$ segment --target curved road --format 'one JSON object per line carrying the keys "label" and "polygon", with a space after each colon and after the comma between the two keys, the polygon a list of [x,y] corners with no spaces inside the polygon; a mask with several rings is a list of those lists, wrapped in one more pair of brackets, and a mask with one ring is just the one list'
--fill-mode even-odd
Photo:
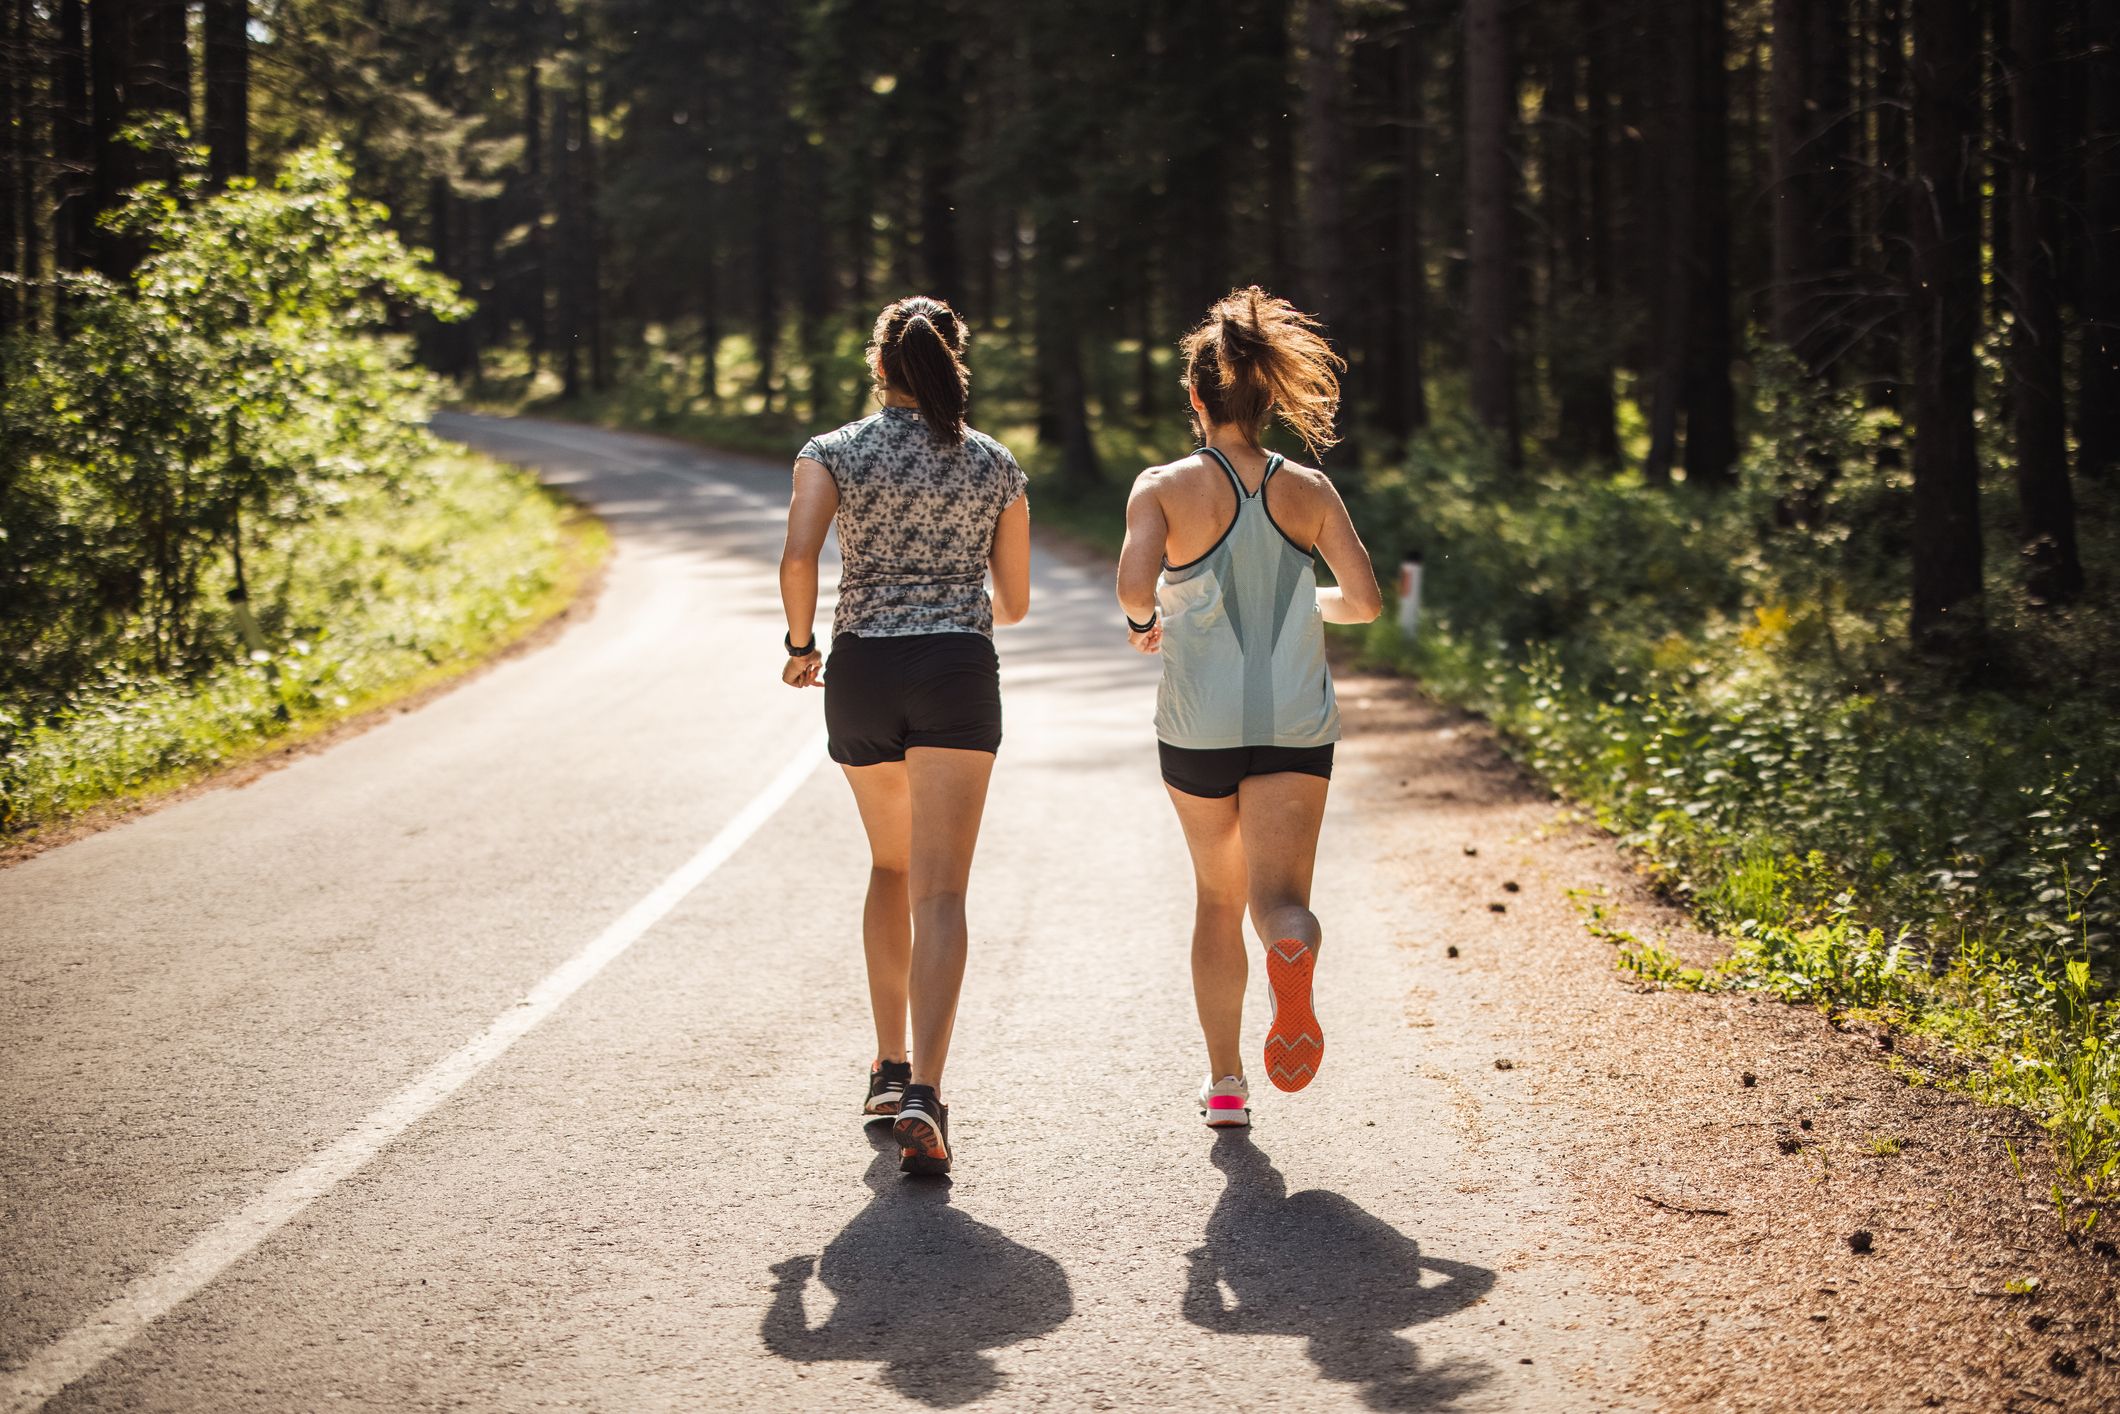
{"label": "curved road", "polygon": [[[857,934],[865,859],[847,788],[820,755],[821,697],[780,686],[776,578],[783,468],[575,426],[448,416],[442,432],[541,470],[608,518],[618,550],[595,613],[548,645],[349,741],[236,789],[211,791],[0,872],[0,1033],[6,1036],[0,1408],[57,1410],[1124,1408],[1617,1408],[1630,1357],[1613,1306],[1525,1250],[1522,1223],[1558,1204],[1541,1175],[1465,1148],[1450,1087],[1423,1079],[1429,1033],[1409,1025],[1408,903],[1380,822],[1387,783],[1356,761],[1337,780],[1319,885],[1328,932],[1319,986],[1330,1060],[1308,1092],[1260,1096],[1253,1138],[1211,1138],[1189,1104],[1201,1062],[1188,985],[1189,875],[1148,732],[1156,665],[1127,652],[1104,577],[1039,554],[1031,619],[1001,635],[1008,723],[971,897],[974,944],[949,1085],[961,1171],[951,1185],[903,1181],[854,1117],[870,1043]],[[1256,971],[1249,1045],[1266,1024]]]}

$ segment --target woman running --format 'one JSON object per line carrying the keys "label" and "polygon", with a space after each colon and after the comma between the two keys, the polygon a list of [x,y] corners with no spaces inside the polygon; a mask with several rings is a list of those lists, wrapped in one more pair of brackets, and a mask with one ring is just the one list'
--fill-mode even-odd
{"label": "woman running", "polygon": [[[876,321],[868,355],[882,410],[806,443],[798,456],[780,579],[788,630],[784,681],[797,688],[824,684],[829,751],[850,782],[872,856],[862,931],[877,1044],[863,1108],[864,1121],[891,1116],[906,1173],[947,1173],[951,1167],[947,1108],[939,1095],[966,959],[965,893],[1002,721],[992,626],[1020,622],[1029,599],[1029,526],[1025,476],[1006,447],[964,424],[970,380],[962,362],[967,335],[955,311],[935,299],[913,296],[887,307]],[[820,549],[836,519],[842,570],[828,664],[813,641]]]}
{"label": "woman running", "polygon": [[[1282,1090],[1300,1090],[1316,1075],[1324,1050],[1311,1001],[1311,978],[1322,932],[1309,906],[1314,860],[1340,722],[1326,660],[1322,623],[1369,623],[1382,609],[1372,563],[1330,479],[1262,448],[1261,433],[1273,413],[1316,454],[1333,444],[1340,361],[1307,315],[1254,286],[1226,295],[1184,340],[1185,378],[1201,449],[1183,459],[1142,472],[1131,492],[1117,588],[1134,647],[1164,660],[1156,717],[1163,775],[1192,855],[1197,889],[1192,961],[1196,1003],[1210,1062],[1199,1105],[1210,1127],[1247,1126],[1249,1088],[1239,1056],[1247,962],[1243,926],[1246,909],[1263,944],[1275,1016],[1263,1050],[1269,1079]],[[1319,590],[1313,567],[1321,552],[1338,586]]]}

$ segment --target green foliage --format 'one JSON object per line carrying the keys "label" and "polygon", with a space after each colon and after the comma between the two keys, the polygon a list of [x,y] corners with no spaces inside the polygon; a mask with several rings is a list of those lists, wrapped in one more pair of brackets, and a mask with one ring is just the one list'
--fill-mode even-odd
{"label": "green foliage", "polygon": [[[239,759],[263,741],[305,733],[460,671],[567,603],[603,544],[593,522],[567,528],[567,511],[528,474],[477,456],[441,455],[422,458],[388,483],[368,483],[326,515],[286,529],[253,558],[251,574],[272,586],[289,632],[270,652],[240,655],[183,678],[113,669],[73,690],[67,707],[36,722],[16,721],[14,741],[0,757],[0,833],[15,833]],[[227,585],[224,567],[207,576],[206,589]]]}
{"label": "green foliage", "polygon": [[71,275],[58,284],[65,337],[17,331],[0,348],[0,833],[31,829],[107,799],[148,789],[246,752],[261,738],[309,729],[460,666],[558,605],[574,559],[561,537],[562,510],[521,473],[443,453],[421,428],[436,387],[387,328],[413,314],[452,318],[464,309],[451,287],[388,230],[384,210],[351,195],[351,173],[330,149],[295,156],[269,188],[242,182],[208,196],[194,171],[173,189],[145,186],[111,220],[140,237],[149,253],[127,285]]}
{"label": "green foliage", "polygon": [[410,309],[451,316],[461,309],[450,287],[388,231],[383,210],[350,195],[350,173],[330,150],[299,155],[269,189],[243,184],[208,198],[191,176],[175,191],[145,186],[111,220],[145,238],[151,253],[126,287],[82,275],[62,281],[66,337],[19,333],[0,346],[0,658],[0,703],[27,722],[64,707],[76,684],[110,667],[185,674],[225,659],[232,645],[222,616],[201,592],[212,565],[224,557],[239,570],[244,550],[343,502],[363,485],[398,478],[432,447],[420,428],[432,390],[428,377],[410,367],[401,341],[373,332]]}
{"label": "green foliage", "polygon": [[[1366,631],[1372,657],[1417,671],[1429,691],[1488,715],[1536,769],[1653,861],[1662,883],[1733,944],[1719,967],[1695,973],[1665,949],[1596,921],[1600,935],[1622,944],[1619,964],[1651,985],[1743,988],[1876,1019],[1936,1039],[1956,1061],[1953,1083],[2048,1115],[2073,1199],[2111,1199],[2120,1162],[2120,1003],[2111,998],[2120,959],[2120,899],[2101,885],[2120,812],[2120,631],[2099,605],[2042,613],[2002,592],[1991,596],[1992,651],[1985,671],[1968,681],[1902,649],[1904,490],[1891,418],[1848,399],[1799,397],[1766,359],[1765,425],[1734,490],[1718,497],[1589,472],[1502,473],[1475,438],[1448,428],[1420,439],[1403,468],[1371,476],[1353,498],[1383,560],[1417,543],[1426,560],[1423,632],[1409,650],[1386,621]],[[2113,515],[2086,487],[2086,560],[2111,563]]]}

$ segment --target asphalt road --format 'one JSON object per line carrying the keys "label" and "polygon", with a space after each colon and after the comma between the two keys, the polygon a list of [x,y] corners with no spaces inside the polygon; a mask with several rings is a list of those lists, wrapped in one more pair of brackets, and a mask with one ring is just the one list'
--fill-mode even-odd
{"label": "asphalt road", "polygon": [[[1558,1201],[1540,1175],[1467,1148],[1422,1060],[1437,1033],[1406,1024],[1411,964],[1394,857],[1377,843],[1383,784],[1357,768],[1337,780],[1320,869],[1322,1078],[1299,1096],[1260,1088],[1251,1137],[1212,1137],[1191,1104],[1203,1064],[1187,981],[1190,878],[1149,733],[1155,664],[1128,652],[1104,574],[1038,554],[1030,620],[999,635],[1008,723],[969,901],[974,944],[948,1080],[959,1172],[952,1183],[903,1180],[857,1123],[870,1040],[857,932],[866,861],[849,791],[821,753],[821,694],[782,687],[775,571],[785,470],[636,437],[543,423],[446,417],[445,433],[539,468],[608,518],[618,550],[596,611],[553,642],[344,743],[232,790],[210,791],[0,872],[0,1035],[5,1035],[0,1407],[90,1410],[869,1408],[1570,1409],[1618,1407],[1631,1352],[1622,1314],[1524,1241]],[[1256,970],[1248,1046],[1263,1039],[1266,1003]]]}

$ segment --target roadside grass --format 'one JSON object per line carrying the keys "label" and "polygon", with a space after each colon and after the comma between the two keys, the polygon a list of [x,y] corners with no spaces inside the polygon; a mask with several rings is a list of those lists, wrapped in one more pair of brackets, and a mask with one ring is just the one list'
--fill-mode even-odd
{"label": "roadside grass", "polygon": [[[1432,696],[1480,711],[1532,769],[1647,861],[1657,884],[1729,945],[1727,955],[1707,966],[1690,966],[1663,943],[1615,926],[1601,901],[1578,899],[1587,932],[1616,946],[1615,964],[1649,987],[1757,992],[1925,1043],[1894,1049],[1889,1064],[1910,1083],[1938,1085],[2042,1115],[2057,1150],[2050,1197],[2070,1229],[2088,1233],[2120,1192],[2120,1003],[2113,1000],[2105,840],[2071,793],[2073,777],[2037,754],[1996,771],[1988,787],[2018,798],[1969,799],[1962,763],[1973,753],[2008,754],[2032,740],[2033,722],[2008,713],[2009,728],[1974,721],[1931,732],[1885,713],[1855,730],[1823,708],[1777,714],[1781,732],[1748,732],[1745,712],[1618,690],[1603,694],[1533,662],[1513,664],[1475,654],[1444,625],[1430,625],[1411,649],[1380,630],[1367,634],[1367,660],[1411,673]],[[2014,859],[1997,848],[1939,851],[1919,866],[1898,852],[1909,843],[1894,816],[2022,829],[2034,845]],[[1878,779],[1855,779],[1855,760],[1815,751],[1814,735],[1844,730]],[[1736,780],[1732,755],[1752,757],[1766,775]],[[1776,808],[1778,798],[1800,803],[1793,816]]]}
{"label": "roadside grass", "polygon": [[[1369,524],[1396,524],[1427,553],[1424,616],[1415,642],[1402,642],[1390,615],[1352,636],[1367,663],[1414,676],[1429,695],[1485,716],[1527,766],[1645,861],[1655,882],[1728,947],[1702,966],[1621,928],[1597,899],[1578,898],[1587,930],[1615,946],[1616,964],[1649,987],[1756,992],[1878,1029],[1899,1075],[2040,1115],[2056,1148],[2050,1195],[2064,1224],[2088,1233],[2120,1193],[2120,904],[2104,881],[2120,790],[2113,614],[2095,601],[2064,612],[2030,606],[2001,585],[1989,590],[1990,658],[1976,673],[1920,659],[1901,646],[1905,587],[1872,566],[1868,537],[1900,534],[1888,480],[1850,468],[1826,510],[1841,533],[1788,530],[1762,547],[1760,526],[1775,524],[1777,449],[1763,445],[1739,488],[1716,497],[1620,479],[1531,472],[1506,491],[1466,469],[1466,449],[1434,443],[1362,488]],[[1998,530],[1989,563],[2009,563],[2006,528]],[[2007,501],[1988,508],[1990,526],[2011,525]]]}
{"label": "roadside grass", "polygon": [[[151,801],[215,772],[279,751],[463,675],[569,607],[600,566],[610,543],[602,523],[519,469],[458,449],[438,450],[402,482],[361,488],[337,508],[253,549],[248,573],[266,626],[267,647],[186,678],[114,675],[76,690],[66,708],[17,732],[0,765],[0,846],[18,846],[93,809]],[[226,584],[203,585],[218,606]],[[209,631],[240,642],[226,623]]]}

